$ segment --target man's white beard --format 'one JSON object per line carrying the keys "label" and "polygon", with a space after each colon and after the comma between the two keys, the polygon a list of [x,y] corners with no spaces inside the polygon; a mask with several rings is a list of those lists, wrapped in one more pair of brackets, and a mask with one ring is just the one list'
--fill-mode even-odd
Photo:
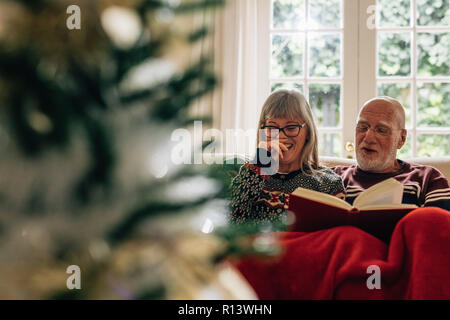
{"label": "man's white beard", "polygon": [[362,170],[372,172],[380,172],[385,170],[389,168],[392,164],[392,163],[396,158],[397,149],[393,148],[387,156],[383,159],[375,159],[371,160],[367,159],[362,155],[360,155],[361,151],[357,151],[356,154],[357,161],[358,165]]}

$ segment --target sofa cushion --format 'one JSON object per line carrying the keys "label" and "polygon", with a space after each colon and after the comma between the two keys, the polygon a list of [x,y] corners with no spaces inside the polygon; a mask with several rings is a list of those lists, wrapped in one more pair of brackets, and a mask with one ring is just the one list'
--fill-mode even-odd
{"label": "sofa cushion", "polygon": [[[404,159],[404,161],[414,163],[433,166],[441,172],[448,179],[450,179],[450,156],[444,156],[446,157],[427,158],[429,157],[418,158],[414,158]],[[330,167],[340,165],[351,165],[357,162],[355,159],[351,159],[331,157],[320,157],[320,163],[325,166]]]}
{"label": "sofa cushion", "polygon": [[[446,176],[446,178],[450,180],[450,156],[446,156],[444,157],[438,157],[432,158],[426,157],[418,158],[420,157],[414,158],[404,159],[404,161],[427,165],[433,166]],[[204,154],[204,161],[208,163],[224,164],[225,159],[229,159],[227,167],[232,168],[235,174],[240,164],[249,159],[244,156],[237,154]],[[325,166],[330,167],[340,165],[351,165],[357,162],[355,159],[348,159],[344,158],[332,157],[321,156],[319,159],[321,164]]]}

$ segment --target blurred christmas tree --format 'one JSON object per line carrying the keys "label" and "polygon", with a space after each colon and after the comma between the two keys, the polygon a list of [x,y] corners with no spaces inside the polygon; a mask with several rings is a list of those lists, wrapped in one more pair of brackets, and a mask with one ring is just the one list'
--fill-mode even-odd
{"label": "blurred christmas tree", "polygon": [[[34,0],[0,1],[0,293],[0,298],[215,298],[240,297],[226,288],[236,276],[228,271],[227,285],[221,282],[215,262],[230,253],[242,251],[237,239],[248,231],[224,229],[211,235],[212,226],[225,225],[227,187],[223,173],[217,171],[217,166],[175,166],[171,160],[171,131],[190,122],[188,108],[193,101],[213,90],[217,82],[207,55],[182,72],[176,72],[164,56],[174,39],[192,44],[208,35],[210,25],[191,32],[174,29],[172,22],[179,16],[202,10],[209,10],[223,3],[219,0],[174,1],[164,0]],[[68,265],[79,265],[82,275],[81,290],[67,290]],[[67,23],[69,5],[77,5],[81,10],[81,29],[68,30]]]}

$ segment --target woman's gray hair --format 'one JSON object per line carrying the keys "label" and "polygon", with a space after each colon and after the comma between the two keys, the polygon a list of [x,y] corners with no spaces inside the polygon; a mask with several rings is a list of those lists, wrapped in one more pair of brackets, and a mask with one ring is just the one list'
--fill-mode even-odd
{"label": "woman's gray hair", "polygon": [[[261,129],[266,123],[267,119],[281,118],[305,121],[305,126],[302,130],[307,129],[307,134],[305,144],[302,150],[299,158],[300,170],[305,174],[314,174],[320,172],[318,153],[318,135],[311,109],[306,99],[298,90],[292,89],[278,89],[271,94],[266,100],[262,108],[258,125],[258,129]],[[259,133],[257,136],[257,146],[259,143]]]}

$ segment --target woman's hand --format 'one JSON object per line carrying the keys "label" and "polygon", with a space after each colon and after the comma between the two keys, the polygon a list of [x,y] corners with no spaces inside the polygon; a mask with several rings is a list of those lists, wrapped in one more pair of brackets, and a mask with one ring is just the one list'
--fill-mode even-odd
{"label": "woman's hand", "polygon": [[277,158],[279,153],[281,159],[283,159],[283,152],[288,150],[288,148],[282,143],[277,140],[274,141],[272,140],[268,141],[260,141],[257,148],[261,148],[265,149],[270,152],[275,159]]}

